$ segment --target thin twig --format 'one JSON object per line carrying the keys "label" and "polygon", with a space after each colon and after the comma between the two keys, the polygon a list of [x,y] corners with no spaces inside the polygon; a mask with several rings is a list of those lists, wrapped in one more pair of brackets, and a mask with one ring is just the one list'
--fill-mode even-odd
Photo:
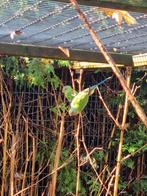
{"label": "thin twig", "polygon": [[98,87],[97,86],[97,90],[99,94],[99,97],[103,104],[108,114],[118,128],[121,129],[121,125],[118,123],[117,119],[115,119],[107,105],[102,96],[100,91]]}
{"label": "thin twig", "polygon": [[[107,149],[106,154],[104,158],[104,166],[105,168],[108,164],[108,160],[109,152],[111,148],[112,143],[112,139],[113,139],[116,128],[116,127],[115,123],[114,125],[111,132],[110,138]],[[120,113],[122,106],[120,105],[119,104],[117,113],[116,118],[117,123],[120,115]],[[106,172],[104,172],[102,177],[102,181],[104,181],[105,180]],[[101,195],[101,191],[102,187],[100,187],[99,192],[100,196]]]}
{"label": "thin twig", "polygon": [[55,196],[56,187],[57,177],[57,171],[58,171],[57,169],[59,165],[59,162],[61,154],[62,148],[62,144],[64,133],[64,113],[61,118],[60,131],[58,139],[56,151],[54,161],[54,168],[53,170],[55,171],[52,177],[52,180],[50,184],[49,191],[49,195],[51,196]]}
{"label": "thin twig", "polygon": [[[80,186],[80,144],[79,140],[80,132],[80,120],[82,119],[82,115],[80,114],[79,113],[78,121],[77,130],[75,136],[76,141],[77,153],[77,174],[76,189],[76,196],[80,195],[79,194]],[[80,69],[80,74],[78,82],[79,80],[79,91],[83,90],[80,88],[82,88],[81,85],[82,83],[83,69]]]}
{"label": "thin twig", "polygon": [[[24,117],[25,125],[26,139],[26,154],[25,167],[23,177],[22,186],[22,190],[24,189],[26,181],[27,170],[28,166],[29,158],[29,150],[28,135],[28,130],[29,132],[28,128],[29,130],[28,125],[28,119],[25,119]],[[22,196],[24,195],[22,191],[21,195]]]}
{"label": "thin twig", "polygon": [[80,145],[79,140],[80,126],[80,121],[81,115],[79,115],[78,125],[77,126],[77,130],[75,136],[76,141],[77,153],[77,173],[76,188],[76,196],[80,195],[79,194],[80,184]]}
{"label": "thin twig", "polygon": [[[124,110],[122,122],[122,127],[121,125],[122,129],[120,131],[120,139],[118,151],[117,163],[116,172],[115,178],[114,191],[114,196],[117,196],[118,190],[118,186],[119,178],[120,170],[121,158],[122,152],[122,148],[124,137],[124,133],[127,116],[128,110],[129,101],[128,103],[128,93],[126,93],[124,108]],[[130,87],[131,73],[132,69],[130,68],[126,68],[126,78],[128,87]]]}
{"label": "thin twig", "polygon": [[107,192],[107,189],[103,182],[102,181],[100,177],[102,173],[100,174],[98,174],[95,167],[91,158],[91,153],[89,153],[87,147],[85,143],[84,135],[83,126],[83,122],[81,122],[82,124],[82,141],[84,148],[86,152],[87,158],[88,159],[90,164],[94,171],[97,177],[97,178],[99,181],[102,187],[104,187],[104,188]]}

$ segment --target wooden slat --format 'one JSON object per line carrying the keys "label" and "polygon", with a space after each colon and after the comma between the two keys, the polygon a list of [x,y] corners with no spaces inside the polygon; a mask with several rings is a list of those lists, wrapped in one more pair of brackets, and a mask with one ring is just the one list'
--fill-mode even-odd
{"label": "wooden slat", "polygon": [[147,53],[143,53],[145,54],[134,55],[133,58],[133,62],[135,67],[147,66]]}
{"label": "wooden slat", "polygon": [[[0,55],[9,55],[20,56],[37,57],[55,59],[69,60],[78,61],[95,62],[102,63],[106,63],[106,61],[101,53],[99,52],[82,51],[78,50],[70,50],[70,57],[68,58],[62,51],[57,48],[53,48],[37,46],[27,45],[19,45],[3,43],[0,43]],[[132,55],[122,54],[114,53],[110,53],[116,64],[121,64],[131,66],[133,66]]]}
{"label": "wooden slat", "polygon": [[[81,5],[95,6],[109,8],[118,9],[122,10],[138,12],[147,13],[147,0],[141,0],[137,1],[133,0],[77,0],[77,2]],[[54,0],[52,1],[57,1],[69,3],[69,0]]]}
{"label": "wooden slat", "polygon": [[[85,69],[89,69],[104,68],[111,68],[111,66],[107,63],[99,63],[85,62],[74,62],[73,67],[73,69],[81,69],[81,68]],[[122,64],[117,64],[118,67],[124,67],[124,65]]]}

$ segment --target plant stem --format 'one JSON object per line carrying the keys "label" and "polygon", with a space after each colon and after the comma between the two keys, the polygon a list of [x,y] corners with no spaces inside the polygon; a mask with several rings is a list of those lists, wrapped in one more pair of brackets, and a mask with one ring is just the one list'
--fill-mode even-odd
{"label": "plant stem", "polygon": [[[26,157],[25,164],[25,168],[23,176],[22,187],[22,191],[25,187],[26,177],[28,165],[29,159],[29,154],[28,156],[29,151],[28,140],[28,119],[24,119],[25,121],[25,125],[26,139]],[[22,192],[21,195],[22,196],[25,194]]]}
{"label": "plant stem", "polygon": [[32,185],[34,184],[34,176],[35,168],[35,164],[36,150],[35,139],[36,138],[32,137],[33,148],[32,157],[32,166],[31,179],[31,185],[30,196],[33,196],[33,192],[34,188]]}
{"label": "plant stem", "polygon": [[[110,138],[107,149],[106,154],[104,158],[104,167],[103,165],[104,168],[108,166],[108,160],[109,152],[111,148],[112,144],[112,140],[114,136],[116,128],[116,127],[115,123],[112,129]],[[121,108],[122,108],[120,104],[118,107],[116,118],[117,123],[120,115]],[[102,181],[106,180],[105,179],[106,174],[106,170],[105,170],[102,177]],[[102,190],[101,192],[102,187],[100,187],[99,192],[101,196]],[[111,178],[112,181],[114,178]],[[108,190],[107,191],[108,193]]]}
{"label": "plant stem", "polygon": [[[0,85],[1,89],[0,89],[2,105],[3,114],[4,122],[4,139],[3,154],[3,158],[2,163],[3,161],[2,172],[2,179],[1,192],[1,196],[4,196],[4,193],[6,189],[7,184],[6,182],[7,178],[6,180],[7,173],[6,171],[7,163],[7,147],[8,135],[10,119],[8,118],[10,118],[10,114],[11,102],[12,98],[8,91],[7,86],[6,89],[7,92],[6,96],[9,97],[10,102],[8,103],[6,101],[4,97],[5,97],[4,94],[4,88],[3,84],[4,85],[2,72],[0,70]],[[8,105],[8,109],[6,106]]]}
{"label": "plant stem", "polygon": [[53,170],[54,172],[52,177],[52,181],[49,187],[49,195],[51,196],[55,196],[56,194],[55,195],[56,187],[57,177],[59,162],[61,154],[62,148],[62,144],[64,133],[64,124],[65,118],[63,114],[61,118],[60,131],[58,139],[56,151],[54,161],[54,166]]}
{"label": "plant stem", "polygon": [[77,154],[77,173],[76,188],[76,196],[80,195],[79,194],[80,182],[80,151],[79,147],[80,149],[79,139],[80,125],[80,121],[81,115],[79,115],[78,123],[77,127],[77,131],[75,135],[76,140]]}
{"label": "plant stem", "polygon": [[[77,153],[77,174],[76,189],[76,196],[80,195],[79,194],[80,184],[80,144],[79,140],[80,126],[80,120],[82,119],[82,115],[80,113],[79,115],[77,129],[75,136],[76,141]],[[83,91],[82,90],[82,83],[83,69],[80,69],[80,73],[78,83],[79,81],[79,92]]]}
{"label": "plant stem", "polygon": [[[126,121],[128,110],[128,103],[129,105],[128,98],[128,93],[126,93],[124,108],[124,110],[122,122],[122,129],[119,131],[121,131],[120,134],[120,139],[118,152],[117,163],[116,170],[115,179],[114,190],[114,194],[112,195],[117,196],[118,190],[119,175],[120,173],[121,158],[122,152],[122,148],[124,137],[124,133]],[[127,86],[130,87],[131,73],[131,71],[132,69],[128,67],[126,71],[127,71],[126,75],[127,73],[126,79],[127,77]]]}
{"label": "plant stem", "polygon": [[14,179],[15,165],[15,161],[16,147],[15,148],[16,144],[16,135],[12,134],[12,142],[11,153],[10,168],[10,196],[13,196],[14,194]]}

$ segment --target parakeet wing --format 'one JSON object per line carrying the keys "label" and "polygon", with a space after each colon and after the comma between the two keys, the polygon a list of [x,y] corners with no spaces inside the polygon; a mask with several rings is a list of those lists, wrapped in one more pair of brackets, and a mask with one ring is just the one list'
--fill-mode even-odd
{"label": "parakeet wing", "polygon": [[63,92],[65,97],[67,98],[70,103],[77,94],[78,94],[76,90],[75,92],[74,88],[73,90],[71,86],[67,85],[65,87],[64,85],[62,92]]}
{"label": "parakeet wing", "polygon": [[69,113],[70,116],[76,115],[82,112],[84,108],[85,108],[87,104],[89,99],[89,95],[87,94],[88,93],[83,91],[81,92],[76,96],[74,97],[71,103]]}

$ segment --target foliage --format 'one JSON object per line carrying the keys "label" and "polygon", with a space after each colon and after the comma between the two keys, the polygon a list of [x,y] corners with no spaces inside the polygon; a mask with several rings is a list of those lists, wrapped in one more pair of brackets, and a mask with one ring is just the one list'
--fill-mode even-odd
{"label": "foliage", "polygon": [[138,191],[140,191],[146,193],[147,193],[147,179],[145,178],[143,179],[135,180],[131,185],[131,187],[134,193]]}
{"label": "foliage", "polygon": [[[57,192],[61,192],[63,194],[69,193],[73,193],[75,191],[76,187],[76,162],[74,158],[72,162],[73,163],[71,163],[65,167],[59,172],[58,179],[58,183]],[[69,151],[65,149],[63,150],[62,148],[62,153],[60,163],[61,164],[69,158]]]}
{"label": "foliage", "polygon": [[126,135],[123,147],[123,152],[129,153],[133,153],[138,149],[144,145],[146,143],[147,139],[146,129],[144,125],[140,124],[138,125],[134,125],[134,126],[133,130],[130,130],[130,131],[126,133]]}
{"label": "foliage", "polygon": [[6,75],[12,78],[16,81],[17,84],[23,85],[26,83],[30,86],[38,86],[42,88],[46,88],[47,84],[50,83],[55,89],[59,87],[60,81],[58,77],[55,72],[53,65],[53,61],[46,59],[31,58],[33,59],[26,58],[7,57],[5,57],[7,58],[2,58],[0,61],[1,66],[4,71]]}
{"label": "foliage", "polygon": [[[63,67],[71,66],[70,62],[64,61],[54,61],[47,59],[39,59],[8,57],[0,60],[1,67],[5,74],[16,81],[16,83],[22,86],[26,83],[31,87],[38,86],[43,89],[46,88],[48,83],[50,83],[52,87],[57,88],[60,86],[60,80],[56,73],[54,69],[54,64],[59,65],[59,64]],[[137,153],[135,152],[139,149],[146,143],[147,139],[147,134],[146,129],[143,124],[141,124],[136,115],[136,114],[130,104],[127,122],[129,125],[127,130],[124,135],[123,152],[123,158],[129,154],[133,155],[129,159],[125,160],[122,164],[122,170],[133,171],[136,167],[136,156],[140,155],[146,151],[147,151],[147,147],[143,148],[142,150]],[[57,179],[57,195],[75,194],[76,187],[77,171],[77,162],[76,157],[72,157],[72,161],[60,170],[59,171]],[[81,167],[80,178],[80,195],[97,195],[100,188],[100,185],[88,161],[84,166]],[[35,161],[37,165],[45,164],[49,162],[49,169],[51,173],[54,161],[55,140],[48,141],[39,139],[37,145],[36,156]],[[142,106],[146,110],[147,103],[146,98],[147,94],[146,87],[146,78],[142,79],[144,73],[137,72],[133,72],[133,82],[140,86],[136,94],[137,98]],[[133,193],[140,191],[146,193],[147,187],[146,179],[142,178],[135,180],[129,184],[129,189],[131,189]],[[107,148],[104,151],[94,152],[91,156],[94,166],[97,171],[102,168],[104,162],[105,152],[107,152]],[[123,91],[119,91],[119,92],[114,98],[113,96],[109,103],[110,107],[113,106],[117,106],[124,103],[124,95],[125,95]],[[51,112],[57,115],[62,115],[67,109],[66,104],[59,101],[58,105],[51,108]],[[114,136],[112,139],[112,148],[110,149],[111,153],[115,152],[114,155],[115,155],[119,141],[120,133],[117,129]],[[61,154],[60,165],[64,163],[69,159],[70,155],[70,149],[63,147]],[[128,181],[121,176],[119,183],[119,190],[127,190],[128,186]],[[110,172],[112,168],[111,159],[108,163],[108,169]],[[72,96],[67,95],[66,98],[72,99]]]}
{"label": "foliage", "polygon": [[119,190],[122,190],[126,188],[127,186],[127,182],[122,180],[120,176],[118,187]]}
{"label": "foliage", "polygon": [[54,143],[52,140],[52,144],[47,141],[43,141],[41,139],[38,143],[38,150],[36,156],[36,162],[40,163],[41,161],[45,162],[49,160],[50,158],[52,161],[53,157],[52,152],[54,151],[54,147],[53,143]]}
{"label": "foliage", "polygon": [[72,67],[73,63],[73,62],[65,60],[54,60],[54,64],[59,67],[65,68],[68,67]]}
{"label": "foliage", "polygon": [[85,182],[87,188],[88,186],[88,192],[92,194],[89,195],[97,196],[99,189],[100,185],[98,181],[97,182],[97,178],[93,175],[93,173],[89,171],[87,172],[86,170],[85,174],[83,171],[81,177],[83,181],[84,182]]}
{"label": "foliage", "polygon": [[65,103],[61,103],[59,104],[58,105],[51,108],[51,111],[55,114],[57,114],[61,116],[63,112],[64,114],[66,110],[67,111],[68,108]]}

